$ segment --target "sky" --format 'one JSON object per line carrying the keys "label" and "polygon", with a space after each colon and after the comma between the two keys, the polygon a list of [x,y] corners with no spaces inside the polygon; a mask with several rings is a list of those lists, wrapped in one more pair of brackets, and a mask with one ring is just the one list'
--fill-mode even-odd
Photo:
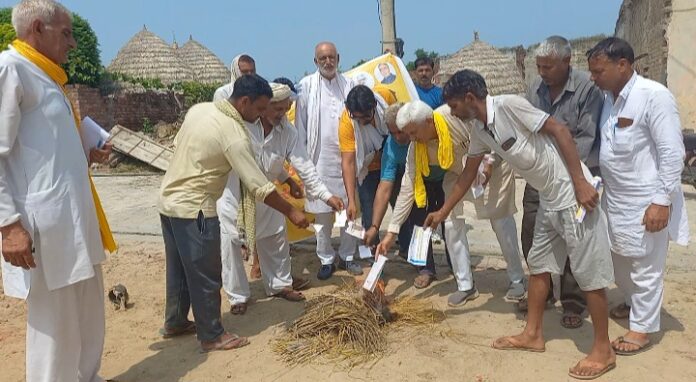
{"label": "sky", "polygon": [[[316,69],[313,62],[314,47],[318,41],[329,40],[335,42],[340,54],[340,68],[348,69],[361,59],[368,59],[381,54],[381,29],[378,10],[378,0],[354,0],[341,2],[329,0],[258,0],[254,1],[222,0],[169,1],[165,0],[62,0],[63,4],[89,21],[99,40],[102,63],[107,66],[126,42],[145,26],[171,44],[174,37],[181,46],[191,36],[213,51],[227,66],[238,53],[247,53],[256,59],[258,73],[268,79],[283,76],[296,80]],[[483,0],[395,0],[397,36],[405,41],[405,62],[414,60],[414,50],[421,48],[444,55],[452,53],[473,41],[473,32],[478,31],[482,40],[499,47],[534,44],[553,34],[571,38],[613,32],[622,0]],[[18,0],[0,0],[0,6],[13,6]]]}

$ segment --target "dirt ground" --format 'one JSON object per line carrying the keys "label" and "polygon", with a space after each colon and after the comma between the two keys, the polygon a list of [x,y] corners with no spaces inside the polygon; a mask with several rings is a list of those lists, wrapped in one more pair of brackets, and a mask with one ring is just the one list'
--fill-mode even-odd
{"label": "dirt ground", "polygon": [[[223,302],[223,322],[227,329],[250,338],[252,344],[240,350],[203,355],[198,353],[198,344],[194,336],[164,341],[158,335],[163,315],[165,285],[163,247],[155,205],[161,176],[118,176],[96,178],[96,183],[121,249],[103,264],[106,289],[119,282],[127,286],[133,306],[125,311],[117,311],[106,305],[106,338],[101,375],[122,382],[173,381],[267,381],[358,380],[405,381],[459,380],[468,381],[571,381],[566,372],[591,346],[592,328],[588,318],[580,329],[570,330],[561,328],[559,308],[546,310],[544,327],[548,350],[542,354],[494,351],[489,344],[498,336],[522,330],[524,317],[516,312],[514,305],[503,301],[507,280],[499,248],[488,223],[484,221],[471,221],[472,230],[469,235],[475,269],[474,277],[482,296],[460,309],[447,308],[446,299],[456,288],[442,255],[437,256],[439,280],[426,290],[417,290],[411,286],[416,273],[409,264],[396,261],[388,263],[385,272],[388,294],[410,294],[427,299],[449,316],[441,327],[458,334],[452,338],[427,332],[390,337],[389,353],[370,364],[349,369],[332,363],[290,367],[279,361],[269,345],[285,325],[301,314],[304,305],[265,297],[260,281],[252,281],[253,302],[245,316],[231,316],[228,302]],[[652,339],[657,345],[648,352],[632,357],[618,358],[618,367],[601,381],[696,381],[696,307],[694,293],[696,289],[696,239],[688,248],[672,245],[667,266],[662,320],[663,332]],[[0,294],[0,381],[23,381],[24,368],[25,304]],[[293,274],[312,278],[312,288],[305,293],[310,297],[351,279],[345,272],[338,272],[330,281],[320,282],[315,277],[318,266],[312,242],[293,246]],[[696,237],[696,194],[691,187],[687,194],[692,237]],[[610,321],[611,338],[625,333],[626,321]],[[614,288],[609,291],[611,306],[621,301],[621,294]],[[518,200],[522,193],[522,183],[518,181]]]}

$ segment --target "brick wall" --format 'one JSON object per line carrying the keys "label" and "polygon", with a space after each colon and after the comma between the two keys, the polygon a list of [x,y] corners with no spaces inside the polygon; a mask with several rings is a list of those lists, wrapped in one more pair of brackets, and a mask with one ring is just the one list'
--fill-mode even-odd
{"label": "brick wall", "polygon": [[68,85],[68,95],[73,102],[82,117],[89,116],[108,131],[117,123],[135,131],[141,130],[145,117],[154,124],[161,120],[170,123],[175,122],[183,110],[184,96],[178,93],[149,90],[136,91],[132,90],[118,90],[111,94],[102,95],[98,89],[82,85]]}

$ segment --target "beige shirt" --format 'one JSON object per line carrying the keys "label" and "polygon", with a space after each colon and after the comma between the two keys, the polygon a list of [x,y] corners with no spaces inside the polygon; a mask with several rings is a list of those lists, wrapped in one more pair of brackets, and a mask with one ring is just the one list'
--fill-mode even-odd
{"label": "beige shirt", "polygon": [[205,217],[217,217],[216,202],[222,194],[229,174],[232,170],[254,195],[257,201],[262,201],[276,189],[268,180],[256,163],[246,131],[232,118],[219,111],[214,103],[204,103],[193,106],[188,112],[177,136],[177,146],[161,186],[158,207],[160,213],[166,216],[178,218],[195,219],[201,210]]}

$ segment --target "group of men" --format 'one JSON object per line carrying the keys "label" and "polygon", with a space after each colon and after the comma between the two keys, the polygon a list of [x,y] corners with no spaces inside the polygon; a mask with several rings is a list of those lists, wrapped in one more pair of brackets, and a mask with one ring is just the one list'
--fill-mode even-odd
{"label": "group of men", "polygon": [[[231,83],[216,91],[215,100],[190,108],[176,138],[174,155],[162,182],[158,204],[166,253],[166,303],[163,338],[196,333],[202,352],[234,349],[248,344],[248,339],[226,331],[221,322],[221,288],[227,293],[234,314],[245,314],[251,296],[243,262],[244,252],[257,255],[266,295],[300,302],[309,280],[292,276],[286,222],[315,229],[319,281],[331,278],[337,266],[357,276],[364,268],[355,257],[359,243],[372,248],[376,256],[386,255],[399,237],[399,254],[406,256],[414,227],[441,228],[457,289],[448,299],[449,306],[460,306],[478,296],[470,263],[466,218],[489,219],[508,265],[509,286],[505,298],[528,312],[527,324],[520,335],[501,337],[493,342],[494,349],[544,352],[543,309],[554,301],[550,275],[559,275],[564,328],[580,327],[586,309],[592,317],[595,341],[588,355],[568,371],[573,378],[594,379],[616,367],[616,355],[633,355],[650,348],[649,334],[659,331],[664,269],[669,241],[688,243],[688,226],[680,180],[684,151],[676,102],[667,88],[634,72],[634,51],[625,40],[607,37],[587,53],[590,74],[570,67],[571,49],[567,39],[553,35],[535,51],[539,76],[525,96],[489,94],[484,78],[472,70],[457,71],[441,89],[432,83],[434,64],[428,58],[416,60],[416,88],[420,99],[401,104],[384,82],[372,88],[354,83],[338,71],[339,55],[334,43],[322,42],[315,48],[316,71],[295,85],[282,77],[270,83],[256,74],[255,60],[246,54],[234,58]],[[24,0],[13,9],[12,20],[18,38],[0,58],[0,225],[4,292],[27,300],[27,381],[104,381],[98,375],[104,339],[104,294],[100,263],[115,246],[88,171],[88,163],[106,161],[111,145],[82,149],[79,118],[64,91],[67,76],[60,66],[75,47],[70,11],[53,0]],[[530,272],[529,283],[524,275],[515,222],[515,173],[528,181],[523,200],[522,251]],[[337,252],[331,241],[335,212],[345,210],[351,225],[360,217],[365,233],[362,243],[341,226]],[[436,278],[431,244],[413,285],[426,289]],[[294,197],[307,197],[304,212],[294,207],[277,192],[274,182],[288,184]],[[630,320],[628,333],[609,341],[608,316]],[[609,311],[606,290],[614,281],[624,295],[625,301]],[[378,238],[388,204],[394,208],[385,237]],[[286,161],[297,171],[305,190],[288,175]],[[601,175],[604,186],[601,202],[592,175]],[[463,209],[462,199],[476,207],[472,217]],[[295,101],[294,123],[287,115]],[[311,224],[305,212],[315,214]]]}

